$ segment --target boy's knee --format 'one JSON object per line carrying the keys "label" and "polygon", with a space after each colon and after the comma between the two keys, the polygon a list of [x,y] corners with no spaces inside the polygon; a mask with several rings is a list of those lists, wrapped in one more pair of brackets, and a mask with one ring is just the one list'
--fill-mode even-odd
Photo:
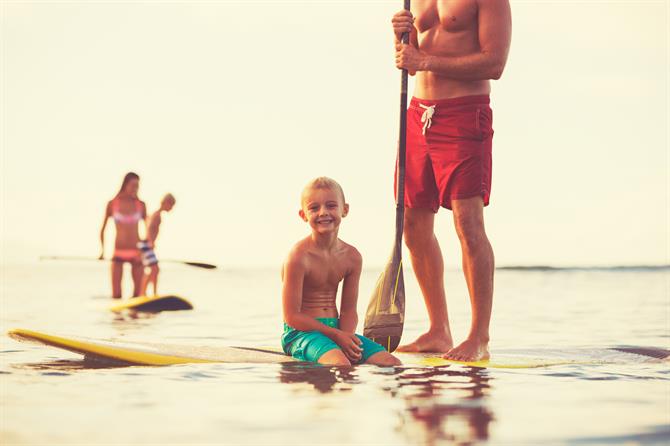
{"label": "boy's knee", "polygon": [[373,355],[365,362],[368,364],[383,366],[395,366],[402,365],[401,361],[390,353],[383,351],[385,352],[380,352]]}
{"label": "boy's knee", "polygon": [[318,359],[318,363],[323,365],[340,366],[351,366],[351,363],[342,350],[337,349],[333,349],[325,353]]}

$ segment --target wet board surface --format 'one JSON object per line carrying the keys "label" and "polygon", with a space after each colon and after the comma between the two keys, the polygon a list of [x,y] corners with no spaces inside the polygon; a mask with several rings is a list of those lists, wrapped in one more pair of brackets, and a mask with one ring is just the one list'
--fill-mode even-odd
{"label": "wet board surface", "polygon": [[156,296],[144,296],[131,298],[111,307],[110,310],[116,312],[120,312],[127,310],[146,312],[178,311],[183,310],[193,310],[193,306],[187,299],[174,295],[160,295]]}
{"label": "wet board surface", "polygon": [[[297,361],[286,355],[280,349],[224,346],[199,346],[179,345],[113,340],[92,339],[83,337],[59,335],[24,329],[14,329],[8,333],[12,338],[22,341],[30,341],[71,351],[83,355],[88,359],[108,361],[134,365],[169,365],[191,363],[288,363]],[[575,364],[599,364],[650,361],[665,361],[668,355],[666,351],[646,350],[639,348],[629,351],[624,348],[609,348],[568,351],[556,350],[524,350],[495,352],[489,361],[461,362],[444,359],[438,353],[396,353],[397,357],[407,366],[435,367],[457,365],[486,368],[517,369],[545,367]]]}

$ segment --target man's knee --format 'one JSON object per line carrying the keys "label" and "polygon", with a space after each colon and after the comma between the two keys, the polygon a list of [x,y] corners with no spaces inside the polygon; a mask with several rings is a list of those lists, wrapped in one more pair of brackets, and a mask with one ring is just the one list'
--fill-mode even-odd
{"label": "man's knee", "polygon": [[429,216],[411,212],[407,212],[405,216],[404,225],[404,239],[407,246],[410,250],[421,249],[425,247],[434,238],[432,215]]}
{"label": "man's knee", "polygon": [[468,216],[462,216],[459,218],[455,218],[455,225],[457,234],[462,245],[469,247],[477,246],[487,241],[487,237],[482,219],[475,216],[470,215]]}

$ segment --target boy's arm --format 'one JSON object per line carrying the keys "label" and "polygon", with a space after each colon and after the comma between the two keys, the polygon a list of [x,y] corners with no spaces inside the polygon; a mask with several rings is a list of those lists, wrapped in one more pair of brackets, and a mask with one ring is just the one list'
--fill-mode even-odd
{"label": "boy's arm", "polygon": [[161,221],[160,213],[155,213],[148,217],[147,226],[147,231],[146,235],[147,235],[146,239],[151,242],[152,247],[153,246],[157,238]]}
{"label": "boy's arm", "polygon": [[105,212],[105,217],[104,215],[103,223],[101,228],[100,235],[101,249],[99,259],[103,259],[104,257],[104,238],[106,226],[109,218],[111,214],[111,202],[108,202]]}
{"label": "boy's arm", "polygon": [[345,276],[342,291],[340,314],[340,330],[350,333],[355,333],[358,321],[357,308],[357,302],[359,287],[359,282],[362,269],[362,257],[356,249],[352,248],[352,261],[353,265],[349,273]]}

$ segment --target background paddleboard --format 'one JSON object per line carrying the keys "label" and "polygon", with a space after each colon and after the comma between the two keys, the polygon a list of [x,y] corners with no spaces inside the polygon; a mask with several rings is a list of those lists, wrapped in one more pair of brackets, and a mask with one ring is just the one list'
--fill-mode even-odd
{"label": "background paddleboard", "polygon": [[131,310],[145,312],[157,312],[168,311],[189,310],[193,309],[193,305],[187,300],[179,296],[173,295],[160,295],[156,296],[144,296],[131,298],[111,307],[110,310],[116,312],[120,312],[126,310]]}
{"label": "background paddleboard", "polygon": [[[168,365],[190,363],[286,363],[297,361],[278,349],[268,348],[236,347],[210,347],[93,339],[83,337],[58,335],[23,329],[14,329],[8,333],[12,338],[22,341],[30,341],[71,351],[83,355],[88,359],[124,364],[139,365]],[[591,349],[570,353],[565,351],[551,350],[508,351],[494,354],[490,360],[474,362],[462,362],[443,359],[440,354],[410,353],[395,353],[404,365],[413,366],[434,367],[456,365],[485,368],[520,369],[576,364],[599,364],[664,360],[659,355],[653,356],[646,354],[646,350],[637,348],[630,351],[614,348],[607,349]],[[668,358],[666,350],[664,358]]]}

